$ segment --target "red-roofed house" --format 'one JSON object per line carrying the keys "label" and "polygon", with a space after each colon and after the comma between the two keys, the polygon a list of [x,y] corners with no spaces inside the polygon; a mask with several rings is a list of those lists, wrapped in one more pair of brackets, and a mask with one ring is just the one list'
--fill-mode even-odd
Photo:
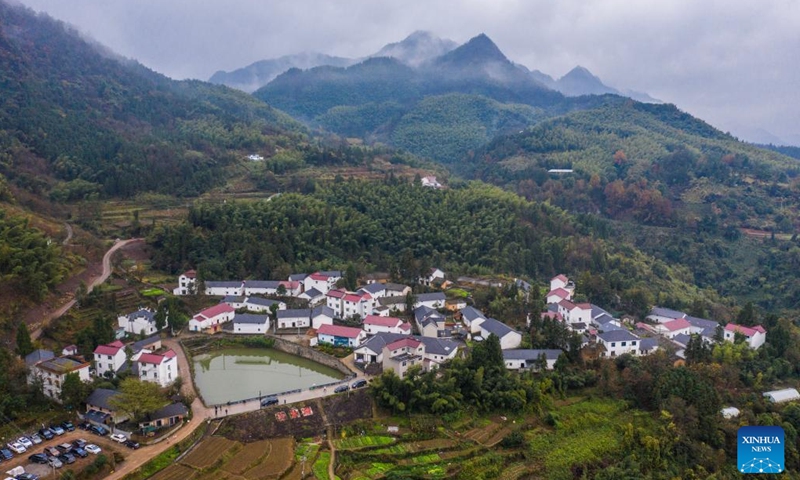
{"label": "red-roofed house", "polygon": [[226,303],[221,303],[202,311],[194,316],[189,322],[189,330],[194,332],[205,331],[209,333],[215,333],[221,330],[222,324],[230,321],[234,318],[235,310],[231,306]]}
{"label": "red-roofed house", "polygon": [[334,288],[336,284],[342,277],[341,272],[335,271],[329,272],[316,272],[306,277],[303,281],[304,287],[304,291],[308,291],[312,289],[315,289],[324,294]]}
{"label": "red-roofed house", "polygon": [[765,343],[766,335],[766,330],[760,325],[753,327],[748,327],[731,323],[726,325],[724,332],[724,341],[734,342],[736,332],[740,333],[744,336],[749,347],[753,349],[757,349]]}
{"label": "red-roofed house", "polygon": [[680,318],[653,326],[657,333],[661,334],[671,339],[678,335],[684,334],[686,335],[690,335],[692,326],[686,319]]}
{"label": "red-roofed house", "polygon": [[349,318],[357,315],[362,318],[373,314],[376,301],[369,293],[363,291],[359,292],[348,292],[342,289],[329,290],[326,296],[327,300],[327,304],[333,311],[337,318]]}
{"label": "red-roofed house", "polygon": [[105,376],[108,371],[112,377],[125,365],[126,359],[124,344],[121,341],[117,340],[109,344],[97,346],[94,352],[94,358],[96,373],[97,377]]}
{"label": "red-roofed house", "polygon": [[566,289],[567,285],[568,285],[569,281],[568,277],[562,274],[560,274],[550,280],[550,289],[551,291],[559,289],[559,288]]}
{"label": "red-roofed house", "polygon": [[382,350],[383,362],[383,371],[392,370],[402,379],[409,368],[415,365],[422,365],[424,370],[426,364],[424,363],[425,351],[425,344],[418,340],[412,337],[406,337],[385,345]]}
{"label": "red-roofed house", "polygon": [[146,381],[156,383],[162,387],[166,387],[173,383],[179,375],[177,356],[175,352],[171,349],[162,354],[158,354],[152,353],[145,349],[133,356],[134,370],[141,381]]}
{"label": "red-roofed house", "polygon": [[373,315],[369,315],[365,317],[363,324],[366,333],[372,335],[379,333],[390,333],[405,334],[410,333],[411,327],[410,323],[404,322],[400,318],[392,317],[385,317]]}
{"label": "red-roofed house", "polygon": [[196,293],[196,270],[190,270],[180,275],[178,279],[178,286],[173,291],[173,295],[188,295]]}
{"label": "red-roofed house", "polygon": [[324,324],[317,330],[317,338],[319,343],[324,343],[336,346],[341,346],[354,348],[360,344],[366,336],[365,332],[358,328]]}
{"label": "red-roofed house", "polygon": [[587,303],[576,304],[568,300],[563,300],[558,303],[558,312],[567,323],[582,323],[589,325],[592,321],[592,305]]}
{"label": "red-roofed house", "polygon": [[572,294],[564,288],[558,288],[548,292],[546,296],[546,300],[548,304],[556,304],[563,300],[571,300]]}

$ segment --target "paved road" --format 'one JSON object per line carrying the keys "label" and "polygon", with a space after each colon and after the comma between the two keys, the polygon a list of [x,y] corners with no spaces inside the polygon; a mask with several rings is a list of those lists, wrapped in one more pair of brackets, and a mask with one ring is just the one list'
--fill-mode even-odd
{"label": "paved road", "polygon": [[[103,269],[101,275],[95,278],[87,287],[87,293],[92,291],[95,287],[105,282],[112,273],[111,260],[114,253],[121,248],[133,243],[144,241],[144,238],[135,238],[122,241],[117,241],[104,255],[102,263]],[[47,318],[42,319],[39,327],[30,334],[33,339],[37,339],[41,334],[42,328],[47,325],[53,320],[63,315],[78,302],[74,299],[68,302],[64,305],[50,314]]]}

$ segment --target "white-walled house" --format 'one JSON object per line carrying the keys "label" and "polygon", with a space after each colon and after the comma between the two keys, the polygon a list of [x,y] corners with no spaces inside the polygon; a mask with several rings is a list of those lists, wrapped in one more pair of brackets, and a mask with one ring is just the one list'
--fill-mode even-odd
{"label": "white-walled house", "polygon": [[563,300],[558,303],[558,312],[567,323],[583,323],[587,325],[591,324],[593,319],[592,310],[592,304],[586,303],[576,304],[568,300]]}
{"label": "white-walled house", "polygon": [[302,283],[294,281],[260,280],[248,280],[243,282],[243,287],[242,294],[247,296],[252,295],[278,295],[282,287],[284,296],[297,297],[302,291]]}
{"label": "white-walled house", "polygon": [[423,370],[427,370],[424,365],[425,345],[419,340],[412,337],[406,337],[394,341],[385,345],[382,350],[383,361],[382,362],[384,371],[392,370],[398,377],[403,378],[408,370],[413,366],[417,365],[421,365]]}
{"label": "white-walled house", "polygon": [[364,318],[363,326],[366,333],[372,335],[379,333],[411,334],[411,325],[395,317],[387,317],[370,315]]}
{"label": "white-walled house", "polygon": [[247,297],[243,303],[243,307],[252,312],[261,313],[270,312],[273,305],[277,304],[277,310],[285,310],[287,307],[286,303],[279,301],[257,297]]}
{"label": "white-walled house", "polygon": [[190,270],[185,272],[178,277],[178,286],[173,290],[173,294],[177,296],[186,295],[190,295],[198,293],[197,290],[196,270]]}
{"label": "white-walled house", "polygon": [[675,338],[678,335],[690,335],[692,332],[692,325],[684,318],[679,318],[659,324],[654,327],[657,333],[661,334],[671,339]]}
{"label": "white-walled house", "polygon": [[135,365],[134,370],[141,381],[146,381],[159,384],[162,388],[171,385],[179,375],[177,356],[175,352],[171,349],[166,351],[163,355],[152,353],[147,350],[143,350],[134,356],[132,360]]}
{"label": "white-walled house", "polygon": [[232,322],[233,324],[233,333],[238,334],[264,334],[268,332],[270,324],[268,315],[244,314],[235,314]]}
{"label": "white-walled house", "polygon": [[333,325],[333,321],[335,317],[334,313],[332,309],[326,305],[322,305],[315,308],[311,310],[311,326],[315,329],[319,329],[323,325]]}
{"label": "white-walled house", "polygon": [[321,303],[325,303],[326,299],[326,295],[322,292],[316,289],[317,288],[313,288],[305,291],[298,296],[298,298],[308,301],[309,306],[315,306]]}
{"label": "white-walled house", "polygon": [[113,376],[125,366],[126,360],[125,346],[121,341],[117,340],[105,345],[100,345],[96,347],[93,353],[96,373],[97,377],[102,377],[109,371]]}
{"label": "white-walled house", "polygon": [[378,302],[367,291],[349,292],[343,289],[334,289],[329,291],[326,296],[326,303],[334,312],[337,318],[349,318],[357,315],[362,318],[373,314]]}
{"label": "white-walled house", "polygon": [[[389,333],[379,333],[370,337],[366,340],[354,350],[354,360],[358,363],[366,364],[383,362],[383,348],[384,346],[397,340],[410,337],[410,335]],[[425,360],[432,364],[440,364],[457,356],[458,351],[462,345],[450,339],[444,339],[428,337],[412,336],[416,339],[425,344]]]}
{"label": "white-walled house", "polygon": [[240,296],[244,295],[243,290],[243,281],[206,281],[204,293],[210,296],[220,296],[224,297],[229,296]]}
{"label": "white-walled house", "polygon": [[83,382],[90,382],[90,363],[82,361],[77,357],[56,357],[37,363],[31,367],[28,379],[29,384],[40,382],[44,395],[60,403],[61,401],[61,389],[67,375],[71,373],[77,373],[79,378]]}
{"label": "white-walled house", "polygon": [[446,317],[433,308],[423,305],[421,305],[414,310],[414,318],[420,333],[423,337],[431,337],[436,338],[440,336],[440,332],[444,330],[446,321]]}
{"label": "white-walled house", "polygon": [[446,300],[446,295],[442,292],[435,292],[433,293],[425,293],[416,295],[416,300],[414,305],[415,309],[421,306],[425,306],[436,309],[444,308]]}
{"label": "white-walled house", "polygon": [[462,322],[467,330],[472,334],[479,334],[480,330],[479,327],[482,322],[486,320],[487,317],[480,311],[471,306],[462,309],[459,313]]}
{"label": "white-walled house", "polygon": [[612,331],[604,332],[597,334],[597,342],[605,347],[606,351],[602,353],[602,356],[613,357],[619,356],[625,354],[639,355],[639,346],[640,338],[626,330],[614,330]]}
{"label": "white-walled house", "polygon": [[144,333],[146,335],[151,335],[155,333],[159,330],[157,324],[154,313],[148,309],[141,309],[126,315],[122,315],[118,317],[118,326],[124,329],[126,333],[137,335]]}
{"label": "white-walled house", "polygon": [[219,303],[225,303],[229,305],[236,310],[240,309],[245,308],[245,303],[248,297],[242,296],[236,296],[230,295],[232,296],[227,296],[222,299]]}
{"label": "white-walled house", "polygon": [[316,289],[324,295],[334,288],[337,282],[342,279],[342,271],[318,271],[307,276],[303,279],[304,291],[308,291],[312,289]]}
{"label": "white-walled house", "polygon": [[356,347],[366,338],[366,334],[363,330],[358,328],[335,325],[331,325],[323,324],[317,331],[317,339],[320,344],[324,343],[336,346],[352,347]]}
{"label": "white-walled house", "polygon": [[724,333],[724,341],[735,342],[735,333],[739,333],[744,336],[749,347],[753,349],[757,349],[765,343],[766,335],[766,330],[760,325],[753,327],[748,327],[731,323],[730,323],[725,326]]}
{"label": "white-walled house", "polygon": [[510,349],[515,349],[520,346],[522,339],[522,335],[505,324],[493,318],[488,318],[479,324],[480,336],[484,339],[488,338],[490,334],[494,334],[499,338],[501,349],[505,350]]}
{"label": "white-walled house", "polygon": [[503,358],[507,369],[519,371],[522,370],[535,370],[539,368],[543,356],[545,360],[545,369],[552,370],[558,358],[563,352],[557,349],[510,349],[508,350],[503,350]]}
{"label": "white-walled house", "polygon": [[547,293],[546,298],[546,304],[557,304],[563,300],[571,300],[571,292],[570,292],[563,288],[557,288]]}
{"label": "white-walled house", "polygon": [[430,286],[436,283],[437,281],[442,282],[444,281],[446,276],[444,271],[438,268],[431,268],[427,275],[419,277],[418,282],[423,285]]}
{"label": "white-walled house", "polygon": [[663,323],[671,321],[677,319],[686,318],[687,315],[683,312],[661,307],[653,307],[650,312],[646,318],[647,319],[657,323]]}
{"label": "white-walled house", "polygon": [[234,308],[224,302],[204,310],[194,316],[189,322],[189,330],[194,332],[207,331],[210,333],[215,333],[221,330],[223,324],[232,320],[235,313]]}
{"label": "white-walled house", "polygon": [[569,284],[568,277],[562,274],[560,274],[550,280],[550,290],[552,291],[561,288],[566,290],[566,288]]}
{"label": "white-walled house", "polygon": [[311,326],[310,319],[311,310],[307,309],[289,309],[277,312],[277,329],[296,328],[307,328]]}

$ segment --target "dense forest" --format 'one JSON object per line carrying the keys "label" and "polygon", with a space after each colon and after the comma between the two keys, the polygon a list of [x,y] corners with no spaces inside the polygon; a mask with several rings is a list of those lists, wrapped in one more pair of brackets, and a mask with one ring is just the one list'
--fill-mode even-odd
{"label": "dense forest", "polygon": [[719,300],[711,290],[701,292],[691,286],[692,274],[685,268],[675,269],[636,250],[604,239],[609,233],[608,226],[589,217],[577,219],[543,203],[532,203],[508,192],[479,183],[465,184],[456,188],[437,190],[389,177],[382,182],[344,181],[318,187],[313,194],[285,194],[264,202],[197,203],[191,209],[187,223],[157,227],[148,239],[154,248],[154,265],[175,273],[193,266],[205,279],[284,278],[294,271],[307,271],[328,267],[343,267],[352,262],[364,270],[390,271],[399,279],[411,281],[434,264],[456,274],[507,274],[543,279],[565,270],[584,278],[588,296],[609,306],[641,312],[654,302],[672,305],[687,305],[702,296],[711,304]]}

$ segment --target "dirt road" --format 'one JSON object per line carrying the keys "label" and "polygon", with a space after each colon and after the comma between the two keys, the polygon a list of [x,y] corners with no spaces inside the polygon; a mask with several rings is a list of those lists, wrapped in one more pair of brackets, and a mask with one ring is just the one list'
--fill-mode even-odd
{"label": "dirt road", "polygon": [[[102,271],[100,275],[92,280],[87,287],[87,293],[92,291],[95,287],[105,282],[112,273],[111,260],[114,253],[127,245],[145,240],[142,238],[135,238],[122,241],[117,241],[105,254],[102,261]],[[34,330],[31,334],[32,339],[37,339],[41,334],[42,328],[47,325],[53,320],[63,315],[77,303],[76,299],[72,299],[62,306],[51,313],[41,320],[38,328]]]}

